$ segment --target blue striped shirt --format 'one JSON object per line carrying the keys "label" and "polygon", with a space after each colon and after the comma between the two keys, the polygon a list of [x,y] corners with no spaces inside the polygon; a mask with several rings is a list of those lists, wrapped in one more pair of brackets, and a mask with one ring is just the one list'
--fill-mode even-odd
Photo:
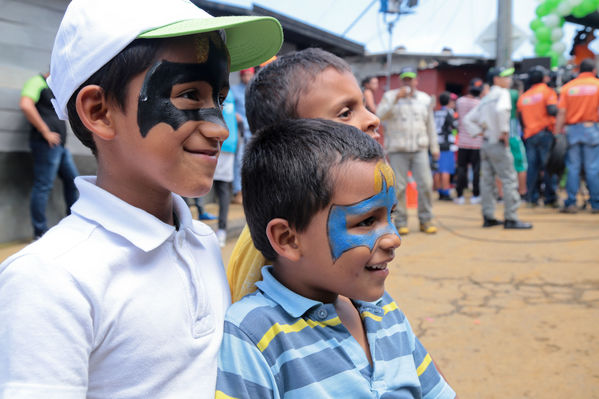
{"label": "blue striped shirt", "polygon": [[262,269],[263,281],[257,283],[258,291],[245,297],[230,307],[226,316],[223,341],[220,351],[216,398],[386,398],[454,398],[455,393],[438,372],[426,350],[414,334],[406,317],[387,293],[377,302],[354,301],[363,321],[373,361],[371,366],[362,348],[340,321],[333,304],[325,304],[300,296],[279,283],[272,275],[270,265]]}

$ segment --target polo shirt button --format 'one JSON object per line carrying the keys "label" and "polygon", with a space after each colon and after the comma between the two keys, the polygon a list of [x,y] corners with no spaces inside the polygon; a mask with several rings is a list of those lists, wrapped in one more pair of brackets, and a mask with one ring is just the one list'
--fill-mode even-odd
{"label": "polo shirt button", "polygon": [[323,320],[328,316],[328,312],[324,309],[320,309],[319,311],[318,309],[317,316],[322,320]]}

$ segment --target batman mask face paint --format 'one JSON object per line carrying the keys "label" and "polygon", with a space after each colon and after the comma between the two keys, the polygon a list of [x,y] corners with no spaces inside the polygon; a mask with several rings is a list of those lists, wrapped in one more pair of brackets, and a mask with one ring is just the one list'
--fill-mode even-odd
{"label": "batman mask face paint", "polygon": [[[391,217],[392,209],[396,203],[395,184],[394,175],[390,167],[381,161],[379,163],[375,169],[375,189],[379,190],[378,194],[352,205],[334,205],[331,207],[327,223],[328,236],[333,260],[334,262],[345,252],[353,248],[361,246],[367,247],[371,252],[380,237],[387,234],[394,234],[399,236]],[[387,223],[365,234],[351,234],[348,230],[347,218],[367,214],[377,208],[386,208],[387,214]]]}
{"label": "batman mask face paint", "polygon": [[[197,36],[197,57],[198,63],[178,63],[162,60],[155,63],[147,72],[139,95],[137,120],[142,137],[146,137],[149,131],[156,125],[160,123],[166,123],[176,130],[187,121],[206,121],[226,127],[220,107],[221,101],[228,88],[229,64],[229,58],[225,45],[215,32]],[[196,81],[207,82],[211,88],[208,104],[210,106],[199,105],[198,107],[182,109],[174,105],[171,97],[173,86]]]}

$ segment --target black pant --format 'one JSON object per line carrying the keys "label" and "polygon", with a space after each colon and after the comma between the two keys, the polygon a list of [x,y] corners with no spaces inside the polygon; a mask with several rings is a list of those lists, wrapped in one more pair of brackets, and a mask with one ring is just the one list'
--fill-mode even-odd
{"label": "black pant", "polygon": [[456,191],[458,197],[462,197],[464,189],[468,187],[468,177],[467,173],[468,169],[468,164],[472,165],[473,175],[473,196],[479,197],[480,193],[479,181],[480,167],[480,149],[473,149],[459,148],[458,150]]}
{"label": "black pant", "polygon": [[218,229],[226,230],[228,213],[231,195],[231,183],[222,181],[214,180],[213,185],[214,190],[215,194],[218,198],[219,208]]}

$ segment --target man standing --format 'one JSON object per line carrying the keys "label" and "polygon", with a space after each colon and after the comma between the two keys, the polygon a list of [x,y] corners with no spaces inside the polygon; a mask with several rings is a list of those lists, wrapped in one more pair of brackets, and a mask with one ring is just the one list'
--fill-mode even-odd
{"label": "man standing", "polygon": [[599,213],[599,117],[598,113],[599,103],[599,79],[595,77],[596,72],[594,60],[588,58],[580,63],[580,75],[563,86],[558,106],[558,112],[556,120],[555,133],[561,133],[565,126],[568,148],[566,159],[567,175],[566,189],[568,196],[561,211],[565,213],[577,213],[576,198],[579,187],[581,171],[585,171],[585,177],[590,194],[590,202],[592,209],[592,213]]}
{"label": "man standing", "polygon": [[30,138],[30,147],[33,159],[33,169],[34,179],[30,202],[31,217],[34,233],[34,239],[41,237],[48,229],[45,213],[49,195],[52,189],[54,181],[57,175],[61,178],[63,185],[64,198],[66,203],[66,213],[70,214],[71,205],[78,199],[78,192],[73,181],[78,173],[70,152],[65,148],[66,132],[66,123],[58,118],[51,102],[54,97],[46,82],[49,73],[44,75],[36,75],[26,82],[21,92],[20,107],[31,125]]}
{"label": "man standing", "polygon": [[464,118],[480,101],[480,97],[483,86],[483,80],[479,78],[474,78],[470,81],[468,89],[469,93],[465,96],[459,98],[456,102],[456,111],[458,114],[458,143],[457,166],[457,179],[456,190],[457,196],[453,201],[458,204],[464,204],[463,190],[468,186],[468,166],[470,163],[472,170],[472,196],[470,199],[470,204],[478,204],[480,200],[479,176],[480,172],[480,150],[482,143],[482,136],[473,137],[465,131]]}
{"label": "man standing", "polygon": [[548,71],[541,66],[534,66],[529,72],[529,83],[531,87],[521,95],[517,103],[517,108],[524,131],[524,141],[528,163],[527,180],[527,201],[530,207],[536,206],[540,195],[538,184],[541,172],[543,174],[544,188],[544,206],[557,206],[554,176],[546,172],[545,167],[553,141],[552,131],[555,123],[555,116],[557,112],[557,96],[554,90],[547,85],[549,78]]}
{"label": "man standing", "polygon": [[397,199],[398,197],[397,215],[395,223],[400,235],[408,234],[409,230],[407,226],[407,211],[405,195],[408,172],[411,171],[417,184],[418,196],[418,216],[420,224],[420,231],[429,234],[435,234],[437,229],[432,223],[432,178],[428,150],[435,160],[439,159],[439,148],[433,114],[433,106],[431,97],[425,93],[416,89],[418,83],[416,70],[411,67],[403,67],[400,73],[401,87],[396,90],[391,90],[385,93],[377,109],[377,114],[381,120],[386,122],[385,129],[385,146],[389,156],[389,160],[396,176],[398,186]]}
{"label": "man standing", "polygon": [[[519,221],[516,214],[520,201],[520,196],[518,192],[517,176],[514,166],[513,156],[509,147],[509,140],[511,105],[511,100],[509,90],[514,70],[513,68],[491,68],[488,73],[488,81],[492,86],[489,92],[473,110],[465,116],[464,121],[466,129],[472,136],[483,135],[483,141],[481,149],[481,167],[482,179],[481,184],[483,227],[490,227],[503,224],[505,229],[528,229],[533,228],[531,224]],[[495,182],[495,176],[500,178],[503,188],[505,222],[498,221],[494,216],[496,203],[494,196]]]}
{"label": "man standing", "polygon": [[245,105],[245,95],[246,87],[253,77],[256,70],[253,67],[239,71],[240,82],[237,84],[232,86],[231,89],[234,98],[236,118],[238,123],[240,136],[237,145],[237,151],[235,155],[234,172],[234,177],[232,186],[233,192],[233,202],[241,204],[241,163],[245,145],[251,137],[251,132],[246,118]]}

